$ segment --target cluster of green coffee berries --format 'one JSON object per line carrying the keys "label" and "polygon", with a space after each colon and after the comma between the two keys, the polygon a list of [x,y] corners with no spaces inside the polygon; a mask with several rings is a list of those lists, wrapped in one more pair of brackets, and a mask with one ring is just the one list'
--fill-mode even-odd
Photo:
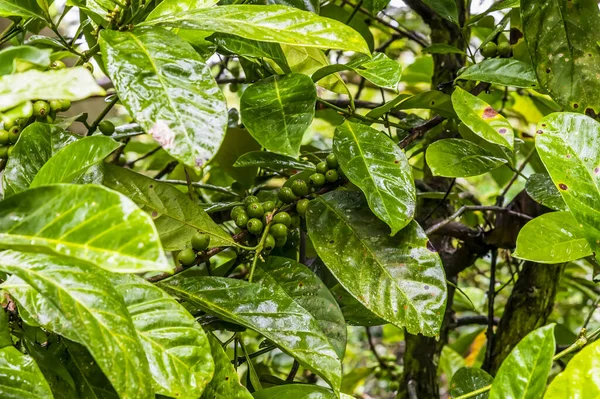
{"label": "cluster of green coffee berries", "polygon": [[480,51],[482,56],[486,58],[492,58],[498,56],[503,58],[507,58],[511,56],[512,52],[512,48],[509,42],[502,42],[499,44],[492,42],[488,42],[482,47]]}
{"label": "cluster of green coffee berries", "polygon": [[[341,173],[336,155],[331,152],[326,158],[326,160],[318,163],[316,167],[316,172],[309,176],[308,183],[303,179],[299,178],[292,181],[289,187],[283,187],[279,192],[278,196],[281,201],[285,203],[291,203],[295,201],[300,197],[303,197],[307,195],[312,191],[316,191],[327,183],[334,183],[339,180]],[[300,215],[304,215],[305,209],[304,212],[299,212]]]}
{"label": "cluster of green coffee berries", "polygon": [[402,373],[402,367],[396,363],[396,357],[393,355],[382,355],[381,358],[381,364],[374,369],[375,373],[375,378],[389,381],[389,387],[388,385],[390,391],[397,391],[399,388],[399,380]]}
{"label": "cluster of green coffee berries", "polygon": [[191,238],[191,248],[186,248],[178,253],[177,260],[180,264],[185,266],[189,266],[195,263],[198,253],[202,253],[208,249],[210,244],[210,235],[198,232]]}

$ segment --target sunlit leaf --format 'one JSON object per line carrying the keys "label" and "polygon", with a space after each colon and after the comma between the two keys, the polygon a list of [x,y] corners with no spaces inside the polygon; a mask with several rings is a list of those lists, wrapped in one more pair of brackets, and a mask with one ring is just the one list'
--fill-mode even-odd
{"label": "sunlit leaf", "polygon": [[560,211],[567,211],[568,209],[559,191],[552,181],[551,177],[545,173],[535,173],[528,177],[525,188],[527,193],[532,199],[541,204],[552,209]]}
{"label": "sunlit leaf", "polygon": [[[458,397],[472,392],[489,385],[492,383],[493,379],[488,373],[481,369],[468,367],[463,367],[456,372],[453,376],[450,385],[451,388],[450,393],[452,397]],[[489,395],[488,391],[472,397],[475,399],[488,399]]]}
{"label": "sunlit leaf", "polygon": [[545,393],[544,399],[586,398],[591,398],[600,396],[600,382],[597,377],[600,372],[600,341],[595,341],[584,348],[573,357],[568,363],[565,369],[553,379]]}
{"label": "sunlit leaf", "polygon": [[294,169],[305,170],[314,170],[315,165],[307,161],[297,160],[291,157],[266,151],[251,151],[239,157],[234,164],[235,167],[242,167],[253,166],[276,170]]}
{"label": "sunlit leaf", "polygon": [[0,397],[10,399],[53,399],[52,393],[48,384],[36,363],[30,356],[25,355],[12,346],[6,346],[0,349]]}
{"label": "sunlit leaf", "polygon": [[536,75],[530,64],[511,58],[489,58],[467,67],[456,79],[486,82],[506,86],[526,88],[534,88],[538,86]]}
{"label": "sunlit leaf", "polygon": [[426,155],[427,165],[431,168],[432,174],[436,176],[453,177],[469,177],[483,174],[499,167],[507,162],[505,159],[495,157],[490,153],[476,144],[464,139],[443,139],[435,142],[427,147]]}

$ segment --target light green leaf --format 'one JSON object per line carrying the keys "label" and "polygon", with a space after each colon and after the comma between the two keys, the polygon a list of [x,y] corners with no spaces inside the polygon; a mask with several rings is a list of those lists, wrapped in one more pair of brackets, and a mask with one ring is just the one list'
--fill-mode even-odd
{"label": "light green leaf", "polygon": [[424,0],[422,1],[438,14],[442,17],[448,20],[457,24],[459,23],[458,9],[455,0]]}
{"label": "light green leaf", "polygon": [[104,185],[127,196],[143,210],[147,212],[152,218],[165,249],[171,251],[180,250],[189,246],[189,242],[194,234],[199,231],[211,236],[210,245],[211,247],[236,245],[233,239],[222,229],[195,203],[185,194],[172,185],[157,181],[121,167],[107,164],[104,167]]}
{"label": "light green leaf", "polygon": [[451,98],[454,109],[461,121],[477,135],[489,142],[501,145],[513,150],[514,133],[512,128],[508,121],[500,114],[495,111],[489,104],[457,86]]}
{"label": "light green leaf", "polygon": [[14,399],[53,399],[52,393],[48,384],[36,363],[31,357],[23,354],[13,346],[7,346],[0,349],[0,397]]}
{"label": "light green leaf", "polygon": [[555,350],[554,323],[534,330],[522,339],[503,362],[496,375],[489,395],[489,399],[504,399],[508,398],[523,399],[537,399],[541,397],[546,387],[546,383],[552,364],[552,359]]}
{"label": "light green leaf", "polygon": [[422,49],[422,52],[426,53],[435,54],[458,54],[467,55],[464,51],[454,46],[444,43],[434,43],[427,47]]}
{"label": "light green leaf", "polygon": [[333,144],[333,151],[337,157],[341,168],[350,181],[359,187],[365,194],[370,208],[376,216],[390,226],[392,236],[411,222],[414,215],[416,203],[416,193],[410,165],[403,151],[389,138],[381,132],[368,126],[347,121],[336,129]]}
{"label": "light green leaf", "polygon": [[7,75],[13,73],[23,72],[32,68],[46,69],[50,64],[50,55],[53,51],[50,49],[41,49],[31,46],[13,46],[0,51],[0,76]]}
{"label": "light green leaf", "polygon": [[3,177],[3,184],[5,195],[9,196],[27,189],[39,171],[48,160],[63,147],[77,140],[77,136],[62,129],[55,126],[41,123],[33,123],[22,131],[17,142],[14,146],[6,166]]}
{"label": "light green leaf", "polygon": [[600,341],[595,341],[585,347],[570,360],[563,372],[559,374],[553,379],[545,393],[544,399],[587,398],[591,398],[600,397],[600,381],[598,377],[600,374]]}
{"label": "light green leaf", "polygon": [[218,0],[164,0],[151,12],[146,19],[146,21],[151,21],[168,15],[186,12],[189,10],[196,10],[211,7],[218,3]]}
{"label": "light green leaf", "polygon": [[132,201],[118,193],[100,186],[90,185],[51,185],[28,190],[10,197],[0,203],[0,248],[57,253],[86,261],[108,270],[124,273],[138,273],[148,271],[169,271],[173,268],[167,261],[162,249],[157,232],[150,217],[140,210]]}
{"label": "light green leaf", "polygon": [[215,374],[212,380],[208,385],[202,397],[204,399],[251,399],[252,395],[248,391],[240,382],[237,372],[234,368],[229,358],[223,349],[220,343],[212,334],[208,334],[208,339],[210,346],[211,352],[215,365]]}
{"label": "light green leaf", "polygon": [[319,256],[341,285],[364,306],[376,315],[412,334],[422,333],[427,336],[434,336],[439,333],[446,301],[446,282],[440,258],[430,245],[423,231],[414,220],[392,238],[387,233],[387,226],[376,219],[369,209],[360,193],[347,191],[334,191],[319,196],[310,203],[307,213],[307,225],[309,236]]}
{"label": "light green leaf", "polygon": [[146,355],[154,383],[155,392],[169,397],[197,399],[213,376],[214,365],[206,335],[194,318],[187,310],[164,291],[141,278],[134,275],[107,273],[108,279],[122,296]]}
{"label": "light green leaf", "polygon": [[359,57],[351,61],[347,64],[336,64],[326,66],[316,71],[312,76],[313,81],[317,82],[329,75],[338,72],[346,70],[354,71],[377,86],[396,90],[402,74],[402,70],[399,63],[389,58],[384,53],[377,53],[372,57],[365,55]]}
{"label": "light green leaf", "polygon": [[275,386],[255,392],[253,394],[254,399],[280,399],[284,398],[303,399],[336,399],[336,395],[330,390],[319,386],[304,384],[285,384],[287,385]]}
{"label": "light green leaf", "polygon": [[120,100],[145,131],[150,134],[171,155],[186,165],[197,168],[213,157],[223,139],[228,119],[225,99],[207,67],[194,49],[175,34],[164,29],[154,28],[139,28],[126,32],[102,30],[100,43],[107,72],[114,84]]}
{"label": "light green leaf", "polygon": [[101,162],[122,144],[117,142],[109,137],[101,136],[94,136],[81,139],[74,142],[61,149],[46,162],[40,169],[31,183],[30,188],[53,184],[64,183],[77,183],[86,173],[91,167]]}
{"label": "light green leaf", "polygon": [[69,321],[69,335],[74,334],[87,348],[122,398],[153,398],[152,388],[146,382],[150,377],[147,363],[132,322],[122,298],[111,282],[104,277],[103,273],[88,263],[64,257],[41,254],[22,253],[11,251],[0,252],[0,269],[22,279],[38,292],[43,292],[45,298],[55,306],[65,320]]}
{"label": "light green leaf", "polygon": [[276,75],[262,80],[249,86],[244,92],[240,101],[241,115],[243,123],[253,137],[266,149],[273,152],[294,157],[298,156],[303,135],[310,125],[314,116],[316,99],[316,88],[309,76],[294,73],[282,76]]}
{"label": "light green leaf", "polygon": [[538,84],[535,73],[531,65],[521,61],[511,58],[488,58],[468,67],[457,77],[457,79],[464,80],[478,81],[507,86],[525,88],[536,88]]}
{"label": "light green leaf", "polygon": [[367,44],[359,33],[341,22],[318,16],[313,13],[286,6],[278,5],[257,6],[253,5],[225,5],[206,9],[194,10],[183,13],[168,15],[146,23],[146,24],[224,33],[232,34],[254,40],[287,44],[295,46],[302,46],[352,51],[370,54]]}
{"label": "light green leaf", "polygon": [[338,283],[330,289],[340,307],[341,310],[348,325],[357,326],[375,326],[387,324],[387,322],[374,314],[350,294]]}
{"label": "light green leaf", "polygon": [[521,0],[521,16],[524,36],[538,80],[542,88],[546,89],[554,100],[566,110],[583,113],[589,108],[594,109],[596,113],[600,113],[600,80],[597,75],[600,58],[600,47],[597,43],[600,39],[600,14],[596,0],[582,0],[575,2],[532,0]]}
{"label": "light green leaf", "polygon": [[315,170],[315,165],[307,161],[297,160],[287,156],[265,151],[251,151],[239,157],[234,164],[234,167],[245,167],[252,166],[265,168],[275,170],[295,169],[302,170]]}
{"label": "light green leaf", "polygon": [[346,325],[340,309],[332,295],[320,279],[305,266],[291,259],[269,255],[266,262],[261,262],[260,267],[257,271],[257,283],[263,283],[267,287],[277,286],[284,290],[295,302],[311,314],[316,320],[321,330],[327,337],[336,351],[339,359],[343,359],[346,348]]}
{"label": "light green leaf", "polygon": [[271,59],[277,63],[284,72],[290,72],[285,55],[280,44],[276,43],[263,42],[252,40],[229,34],[220,33],[216,33],[206,39],[216,44],[223,51],[230,54],[244,57],[267,58]]}
{"label": "light green leaf", "polygon": [[400,99],[399,103],[391,108],[395,110],[416,109],[429,109],[434,111],[439,114],[448,118],[455,118],[456,114],[453,109],[450,95],[444,93],[436,90],[432,90],[419,93],[404,99]]}
{"label": "light green leaf", "polygon": [[315,318],[299,305],[277,285],[256,284],[234,279],[215,277],[195,277],[177,276],[159,284],[162,288],[198,306],[207,312],[227,321],[242,325],[258,332],[275,343],[282,350],[297,359],[300,364],[321,376],[335,389],[339,389],[341,381],[341,364],[333,346],[321,330]]}
{"label": "light green leaf", "polygon": [[552,181],[551,177],[546,173],[535,173],[528,177],[525,187],[527,194],[535,201],[549,208],[560,211],[569,211],[559,191]]}
{"label": "light green leaf", "polygon": [[516,243],[517,249],[512,255],[517,258],[536,262],[553,264],[567,262],[583,258],[592,255],[592,251],[577,221],[569,211],[561,211],[544,214],[528,222],[519,232]]}
{"label": "light green leaf", "polygon": [[464,139],[444,139],[435,142],[428,146],[426,152],[426,161],[434,176],[455,177],[467,177],[481,175],[499,167],[507,162],[507,160],[495,157],[489,152],[476,144]]}
{"label": "light green leaf", "polygon": [[0,111],[6,110],[14,107],[26,101],[42,98],[46,100],[63,100],[76,101],[84,99],[94,95],[104,95],[105,91],[99,86],[89,71],[83,67],[75,67],[66,69],[45,71],[31,70],[11,75],[0,76]]}
{"label": "light green leaf", "polygon": [[0,16],[5,17],[18,16],[26,18],[38,18],[45,19],[46,17],[43,11],[40,7],[36,0],[0,0]]}
{"label": "light green leaf", "polygon": [[[449,394],[453,397],[461,396],[492,384],[493,377],[483,370],[477,368],[467,367],[461,367],[453,376],[450,385],[451,389]],[[473,397],[473,399],[488,399],[489,395],[489,392],[485,392]]]}
{"label": "light green leaf", "polygon": [[539,122],[535,142],[537,151],[540,157],[568,208],[581,227],[592,251],[596,254],[596,258],[600,259],[600,210],[598,206],[600,202],[600,123],[584,115],[571,113],[552,113]]}

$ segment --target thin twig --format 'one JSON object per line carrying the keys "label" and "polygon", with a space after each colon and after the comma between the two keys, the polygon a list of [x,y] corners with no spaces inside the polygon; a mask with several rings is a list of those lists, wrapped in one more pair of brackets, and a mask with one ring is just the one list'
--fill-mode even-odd
{"label": "thin twig", "polygon": [[88,136],[89,136],[94,133],[94,132],[98,126],[118,101],[119,100],[118,96],[115,95],[114,97],[107,105],[92,124],[88,130],[87,135]]}
{"label": "thin twig", "polygon": [[490,274],[490,278],[488,290],[488,313],[487,317],[488,319],[486,335],[487,339],[486,349],[484,362],[482,368],[487,369],[491,363],[494,341],[494,310],[496,266],[497,260],[497,250],[495,249],[491,251]]}
{"label": "thin twig", "polygon": [[286,379],[287,382],[293,382],[296,375],[299,369],[300,364],[299,363],[297,360],[294,360],[292,367]]}
{"label": "thin twig", "polygon": [[514,174],[509,182],[500,195],[501,197],[505,197],[505,196],[510,188],[517,179],[522,173],[522,172],[536,151],[535,146],[529,153],[524,160],[520,166]]}
{"label": "thin twig", "polygon": [[[236,192],[229,189],[225,187],[214,185],[197,182],[191,182],[191,186],[207,190],[219,192],[238,197],[242,196]],[[183,180],[161,180],[161,182],[177,185],[188,185],[188,182]],[[156,176],[155,179],[159,179]]]}
{"label": "thin twig", "polygon": [[460,216],[465,212],[470,211],[491,211],[505,213],[528,220],[532,220],[531,216],[518,212],[499,206],[468,205],[466,206],[462,206],[460,209],[450,216],[427,229],[425,233],[429,235],[452,221]]}

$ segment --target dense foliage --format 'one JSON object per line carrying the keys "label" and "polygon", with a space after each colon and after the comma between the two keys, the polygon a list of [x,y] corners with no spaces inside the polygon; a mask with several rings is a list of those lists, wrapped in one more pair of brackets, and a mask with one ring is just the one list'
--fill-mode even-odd
{"label": "dense foliage", "polygon": [[600,11],[596,0],[503,0],[483,6],[462,0],[407,0],[401,3],[373,0],[65,0],[0,0],[0,121],[1,194],[0,217],[0,398],[221,398],[228,399],[313,398],[600,398],[600,318],[595,314],[600,292],[595,282],[600,252]]}

